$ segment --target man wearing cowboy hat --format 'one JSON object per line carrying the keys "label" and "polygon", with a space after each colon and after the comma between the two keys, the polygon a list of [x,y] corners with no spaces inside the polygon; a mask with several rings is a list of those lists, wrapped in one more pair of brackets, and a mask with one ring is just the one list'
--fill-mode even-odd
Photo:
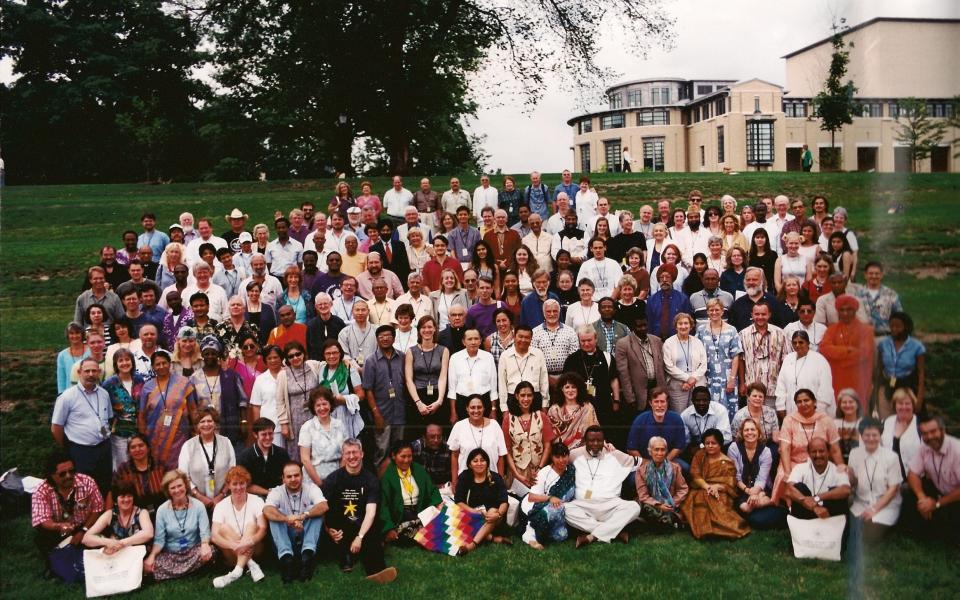
{"label": "man wearing cowboy hat", "polygon": [[240,235],[245,232],[245,224],[249,217],[248,214],[244,213],[238,208],[234,208],[231,213],[225,216],[225,220],[230,226],[230,230],[224,233],[222,237],[227,243],[233,254],[237,254],[241,252],[241,245],[239,241]]}

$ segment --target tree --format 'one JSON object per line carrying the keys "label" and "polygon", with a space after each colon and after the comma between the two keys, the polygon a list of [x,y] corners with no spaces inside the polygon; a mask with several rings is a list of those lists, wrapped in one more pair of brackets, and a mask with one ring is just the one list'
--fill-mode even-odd
{"label": "tree", "polygon": [[846,30],[845,19],[841,19],[839,24],[834,23],[831,43],[834,49],[828,74],[824,84],[824,88],[813,100],[813,104],[821,120],[820,129],[830,132],[831,141],[830,152],[825,166],[829,169],[839,169],[841,162],[835,144],[835,134],[846,124],[851,124],[854,111],[856,106],[853,97],[857,89],[852,80],[842,82],[847,74],[849,55],[847,47],[854,48],[853,42],[847,44],[842,37]]}
{"label": "tree", "polygon": [[894,139],[907,147],[910,164],[911,172],[918,172],[920,162],[930,156],[934,148],[939,145],[946,133],[948,125],[944,120],[929,118],[926,103],[915,98],[907,98],[899,102],[897,122],[894,132]]}
{"label": "tree", "polygon": [[[955,131],[960,130],[960,96],[954,96],[950,105],[950,114],[946,121],[948,127]],[[951,141],[951,146],[958,146],[958,151],[954,154],[954,158],[960,158],[960,138],[956,138]]]}
{"label": "tree", "polygon": [[195,176],[204,158],[195,134],[196,103],[204,97],[207,88],[189,77],[189,70],[200,63],[202,54],[195,50],[200,40],[187,19],[164,11],[161,0],[38,0],[25,3],[3,0],[4,30],[1,56],[12,59],[15,81],[2,89],[3,126],[0,136],[7,157],[15,160],[17,182],[108,182]]}
{"label": "tree", "polygon": [[476,97],[499,95],[506,87],[501,77],[492,81],[484,67],[497,65],[502,76],[518,83],[525,101],[533,105],[548,92],[545,73],[560,73],[567,83],[595,89],[612,74],[595,63],[601,29],[608,24],[626,30],[632,52],[643,53],[654,42],[672,43],[672,22],[661,9],[661,0],[584,0],[577,2],[466,0],[335,0],[290,2],[283,0],[181,0],[205,25],[217,48],[218,80],[228,94],[235,96],[266,129],[267,163],[282,170],[321,174],[352,170],[350,148],[356,138],[381,145],[388,159],[390,172],[404,174],[416,166],[444,164],[450,144],[431,141],[438,134],[475,158],[482,155],[462,124],[477,111]]}

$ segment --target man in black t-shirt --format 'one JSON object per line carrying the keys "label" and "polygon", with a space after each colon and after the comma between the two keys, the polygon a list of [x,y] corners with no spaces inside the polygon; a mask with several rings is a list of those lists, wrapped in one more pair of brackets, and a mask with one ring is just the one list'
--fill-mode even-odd
{"label": "man in black t-shirt", "polygon": [[379,482],[373,473],[363,469],[363,450],[360,440],[352,438],[345,441],[342,446],[342,459],[344,466],[331,473],[324,481],[323,490],[329,504],[324,528],[340,554],[340,566],[343,573],[352,571],[355,558],[359,555],[369,579],[382,583],[393,581],[397,575],[396,567],[386,567],[379,525],[376,513],[380,495]]}
{"label": "man in black t-shirt", "polygon": [[290,459],[286,449],[274,444],[275,423],[269,419],[261,417],[254,421],[252,428],[255,440],[253,445],[241,451],[237,456],[237,464],[246,468],[252,476],[252,481],[248,487],[248,492],[265,498],[271,489],[281,484],[283,467]]}

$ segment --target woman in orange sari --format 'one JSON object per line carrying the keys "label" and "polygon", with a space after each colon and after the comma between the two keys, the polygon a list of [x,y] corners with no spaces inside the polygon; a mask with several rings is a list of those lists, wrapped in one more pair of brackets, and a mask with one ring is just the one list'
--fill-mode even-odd
{"label": "woman in orange sari", "polygon": [[691,460],[689,493],[681,508],[681,513],[688,524],[694,537],[698,539],[708,536],[738,539],[750,534],[750,527],[733,506],[739,492],[736,486],[736,468],[734,462],[722,452],[723,436],[719,429],[712,428],[703,433],[702,440],[703,446]]}
{"label": "woman in orange sari", "polygon": [[819,348],[819,352],[826,358],[831,367],[835,394],[846,388],[854,388],[861,400],[861,413],[868,414],[867,403],[870,397],[876,348],[874,335],[872,326],[857,320],[856,315],[860,302],[850,294],[843,294],[836,299],[836,305],[839,321],[828,327]]}

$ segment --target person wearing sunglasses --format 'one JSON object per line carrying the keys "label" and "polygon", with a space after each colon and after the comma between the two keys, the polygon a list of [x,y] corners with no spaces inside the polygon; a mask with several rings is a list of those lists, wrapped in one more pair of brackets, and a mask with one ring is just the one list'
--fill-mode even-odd
{"label": "person wearing sunglasses", "polygon": [[799,320],[790,323],[784,328],[784,332],[788,339],[793,339],[793,334],[798,331],[803,331],[807,334],[809,341],[810,349],[815,352],[819,352],[819,345],[828,327],[822,323],[815,321],[815,303],[811,299],[805,298],[801,295],[796,311]]}

